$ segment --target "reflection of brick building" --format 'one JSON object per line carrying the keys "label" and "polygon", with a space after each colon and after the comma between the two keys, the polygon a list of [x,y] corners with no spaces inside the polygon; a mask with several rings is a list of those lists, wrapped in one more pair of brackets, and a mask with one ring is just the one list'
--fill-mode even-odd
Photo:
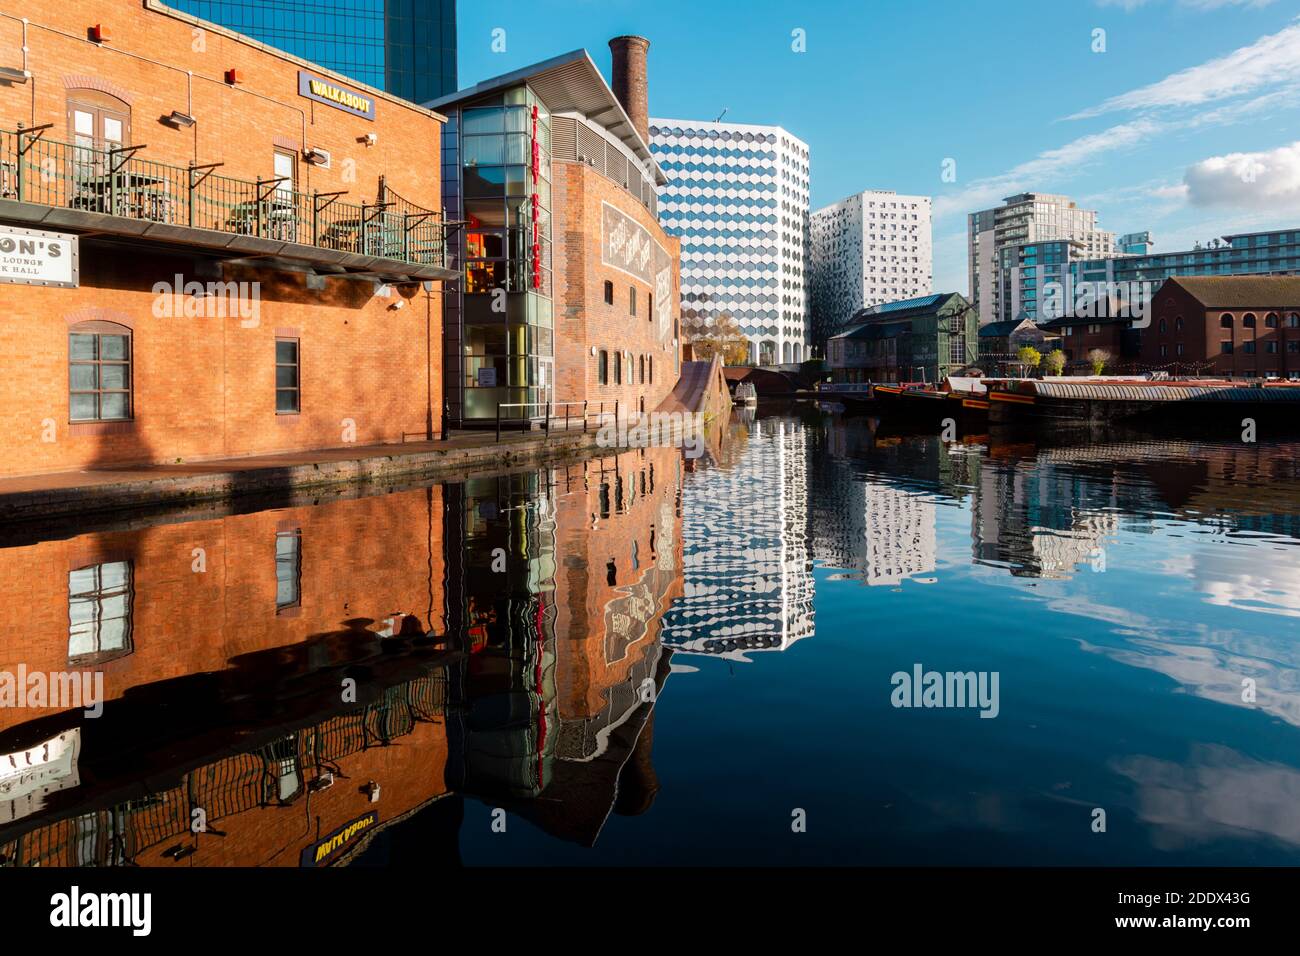
{"label": "reflection of brick building", "polygon": [[[0,44],[31,77],[0,84],[0,226],[11,238],[60,246],[62,262],[77,241],[79,274],[55,277],[74,286],[4,285],[7,320],[0,332],[0,371],[7,382],[0,421],[0,473],[55,471],[108,463],[172,461],[335,446],[350,440],[377,441],[441,430],[440,403],[427,398],[440,387],[440,356],[423,345],[438,338],[443,269],[438,156],[441,116],[378,91],[367,89],[211,24],[151,5],[86,0],[29,10],[34,22],[0,21]],[[112,39],[87,41],[87,24],[98,24]],[[59,234],[33,237],[14,228]]]}
{"label": "reflection of brick building", "polygon": [[[680,451],[660,447],[541,471],[312,506],[90,534],[0,549],[0,672],[88,670],[105,675],[103,716],[86,719],[79,708],[0,709],[0,757],[15,756],[17,771],[0,762],[0,864],[325,865],[348,861],[396,822],[420,832],[455,834],[439,800],[458,791],[506,806],[561,838],[592,843],[609,814],[643,812],[658,790],[650,757],[653,705],[669,670],[660,632],[663,614],[682,589],[681,541],[675,509],[683,466]],[[195,809],[207,814],[208,834],[189,831]],[[399,853],[400,838],[384,836],[381,853]],[[346,677],[356,679],[356,700],[343,698]]]}
{"label": "reflection of brick building", "polygon": [[[667,662],[659,637],[663,614],[681,589],[681,543],[674,506],[681,479],[681,452],[661,447],[590,460],[536,475],[471,482],[456,513],[463,514],[466,570],[459,578],[452,568],[450,619],[482,620],[482,633],[452,691],[452,705],[468,715],[454,736],[448,778],[457,789],[520,813],[555,835],[584,843],[593,842],[618,797],[622,808],[647,805],[655,787],[649,757],[652,704],[666,676]],[[504,575],[487,572],[495,548],[505,548],[513,555]]]}
{"label": "reflection of brick building", "polygon": [[[75,664],[104,671],[106,698],[114,701],[135,686],[226,668],[232,659],[273,647],[292,647],[312,637],[401,630],[404,615],[414,615],[422,628],[430,624],[430,576],[440,581],[442,558],[441,490],[433,487],[431,503],[423,491],[334,502],[327,507],[306,507],[151,527],[144,530],[101,533],[0,550],[0,671],[12,671],[22,662],[31,671],[62,671]],[[18,711],[0,710],[0,731],[32,716]],[[431,629],[443,631],[442,594],[435,590]]]}
{"label": "reflection of brick building", "polygon": [[[301,852],[349,822],[376,812],[378,828],[446,793],[443,772],[447,751],[444,657],[435,648],[406,643],[401,654],[380,647],[383,636],[444,631],[441,490],[435,489],[84,536],[0,549],[0,579],[6,588],[0,618],[0,672],[98,671],[104,675],[105,707],[102,717],[87,720],[78,709],[0,709],[0,754],[39,753],[48,740],[66,753],[24,780],[0,772],[0,854],[27,864],[299,865]],[[370,836],[367,825],[339,843],[329,860],[360,848]],[[314,826],[284,808],[310,795]],[[213,834],[190,833],[193,810],[202,809]],[[372,781],[381,789],[376,803],[358,789]],[[343,677],[356,679],[355,699],[344,699]]]}

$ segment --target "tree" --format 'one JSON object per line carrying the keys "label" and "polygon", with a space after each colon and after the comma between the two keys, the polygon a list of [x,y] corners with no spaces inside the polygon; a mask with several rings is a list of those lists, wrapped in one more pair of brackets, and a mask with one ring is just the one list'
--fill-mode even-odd
{"label": "tree", "polygon": [[724,365],[735,366],[748,364],[749,355],[749,341],[734,318],[728,313],[723,312],[718,318],[708,332],[693,340],[695,353],[701,360],[710,360],[715,355],[721,355]]}
{"label": "tree", "polygon": [[1026,345],[1019,348],[1017,354],[1019,362],[1023,368],[1032,370],[1038,367],[1042,359],[1041,353],[1032,346]]}
{"label": "tree", "polygon": [[1053,349],[1046,357],[1046,365],[1049,372],[1055,376],[1061,376],[1066,363],[1066,354],[1060,349]]}
{"label": "tree", "polygon": [[1112,356],[1108,351],[1099,348],[1088,351],[1086,358],[1091,364],[1094,375],[1101,375],[1107,363],[1111,360]]}

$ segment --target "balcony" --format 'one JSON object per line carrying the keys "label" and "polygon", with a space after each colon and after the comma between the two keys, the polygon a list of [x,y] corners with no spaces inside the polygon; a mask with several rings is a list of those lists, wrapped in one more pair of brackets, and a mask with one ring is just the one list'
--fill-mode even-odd
{"label": "balcony", "polygon": [[137,157],[146,146],[102,150],[55,141],[44,135],[47,128],[0,132],[0,220],[49,229],[90,233],[175,247],[199,248],[225,259],[251,257],[280,259],[328,275],[345,275],[389,282],[459,278],[459,273],[445,268],[447,225],[438,212],[423,210],[402,200],[359,205],[344,201],[345,193],[298,192],[284,179],[240,180],[217,174],[220,164],[176,166]]}

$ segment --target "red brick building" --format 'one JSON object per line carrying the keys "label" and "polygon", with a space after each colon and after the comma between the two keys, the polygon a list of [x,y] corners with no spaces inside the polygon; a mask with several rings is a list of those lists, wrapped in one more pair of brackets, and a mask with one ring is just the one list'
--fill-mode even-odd
{"label": "red brick building", "polygon": [[614,85],[635,102],[620,102],[585,50],[577,50],[478,84],[429,104],[450,117],[444,135],[444,204],[449,217],[467,222],[453,247],[465,273],[446,296],[444,354],[461,356],[458,367],[447,366],[445,397],[449,420],[466,424],[504,418],[539,418],[548,406],[580,416],[585,401],[589,411],[626,414],[653,410],[676,384],[680,367],[679,330],[680,245],[659,224],[655,188],[666,179],[648,150],[644,39],[624,36],[611,41],[617,67],[625,73]]}
{"label": "red brick building", "polygon": [[1300,277],[1264,276],[1225,276],[1217,277],[1176,277],[1166,280],[1153,298],[1151,326],[1141,332],[1141,361],[1154,366],[1173,364],[1207,374],[1227,376],[1300,378]]}
{"label": "red brick building", "polygon": [[0,84],[0,353],[0,474],[46,472],[120,463],[196,460],[435,435],[441,430],[441,281],[445,276],[439,176],[441,116],[158,4],[71,0],[26,11],[28,22],[0,13],[0,63],[19,70],[18,78]]}

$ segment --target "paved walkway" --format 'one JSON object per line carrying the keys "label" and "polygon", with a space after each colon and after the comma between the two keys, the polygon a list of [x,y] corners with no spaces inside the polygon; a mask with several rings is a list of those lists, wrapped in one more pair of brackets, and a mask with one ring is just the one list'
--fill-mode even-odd
{"label": "paved walkway", "polygon": [[355,444],[326,449],[171,464],[131,465],[0,478],[0,517],[27,517],[166,502],[170,500],[210,498],[260,491],[275,491],[330,483],[375,481],[400,475],[453,473],[496,465],[506,465],[594,448],[597,426],[590,424],[585,434],[578,423],[567,429],[553,423],[550,437],[538,430],[503,432],[499,443],[493,430],[456,432],[445,440],[379,444]]}

